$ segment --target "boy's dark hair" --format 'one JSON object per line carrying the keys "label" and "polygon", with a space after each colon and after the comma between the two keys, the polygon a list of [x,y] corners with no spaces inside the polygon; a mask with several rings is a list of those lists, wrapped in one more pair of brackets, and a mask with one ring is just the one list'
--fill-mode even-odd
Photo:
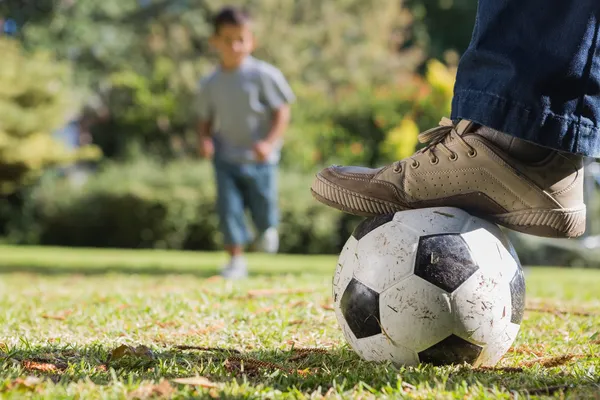
{"label": "boy's dark hair", "polygon": [[248,12],[244,9],[231,6],[226,6],[221,9],[214,15],[213,20],[213,29],[215,34],[218,34],[221,27],[225,25],[229,25],[240,26],[246,24],[250,22],[250,16]]}

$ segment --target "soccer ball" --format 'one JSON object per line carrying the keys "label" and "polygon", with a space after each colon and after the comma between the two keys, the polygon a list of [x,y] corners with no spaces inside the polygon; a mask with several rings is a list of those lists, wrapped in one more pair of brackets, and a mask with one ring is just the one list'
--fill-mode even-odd
{"label": "soccer ball", "polygon": [[347,241],[340,255],[333,280],[333,294],[335,313],[347,342],[358,355],[368,361],[390,361],[398,365],[415,365],[421,363],[440,365],[467,363],[476,366],[494,366],[508,350],[518,334],[525,307],[525,280],[517,254],[508,239],[497,225],[471,215],[463,210],[445,207],[405,211],[367,219],[361,222]]}

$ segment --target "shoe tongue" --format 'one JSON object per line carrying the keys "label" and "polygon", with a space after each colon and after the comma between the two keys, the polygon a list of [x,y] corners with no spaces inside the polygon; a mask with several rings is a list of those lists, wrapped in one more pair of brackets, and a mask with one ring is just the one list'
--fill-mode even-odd
{"label": "shoe tongue", "polygon": [[[476,129],[477,125],[471,121],[467,120],[461,120],[455,124],[454,128],[460,136],[467,136],[474,133]],[[451,135],[447,135],[442,143],[447,144],[453,141],[454,137]]]}
{"label": "shoe tongue", "polygon": [[477,125],[471,121],[462,119],[456,125],[456,130],[459,135],[467,135],[471,133],[474,133],[475,130]]}

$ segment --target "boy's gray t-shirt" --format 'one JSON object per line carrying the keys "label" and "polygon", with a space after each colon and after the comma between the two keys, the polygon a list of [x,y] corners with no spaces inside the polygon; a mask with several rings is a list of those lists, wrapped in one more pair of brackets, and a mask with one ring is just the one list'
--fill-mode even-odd
{"label": "boy's gray t-shirt", "polygon": [[[201,81],[197,98],[196,112],[202,121],[212,120],[213,137],[215,144],[215,157],[232,163],[246,163],[257,162],[253,148],[254,144],[267,136],[272,125],[272,112],[284,104],[294,102],[295,95],[283,75],[277,68],[265,62],[249,56],[237,70],[229,71],[219,68]],[[266,162],[273,163],[279,162],[282,140],[274,145],[273,151]]]}

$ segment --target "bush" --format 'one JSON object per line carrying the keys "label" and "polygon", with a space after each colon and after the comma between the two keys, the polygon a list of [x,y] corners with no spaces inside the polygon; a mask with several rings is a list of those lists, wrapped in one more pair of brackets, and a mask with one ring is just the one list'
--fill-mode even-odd
{"label": "bush", "polygon": [[[218,222],[215,210],[215,190],[212,169],[207,162],[181,161],[164,165],[149,161],[140,161],[129,164],[112,164],[105,167],[80,188],[74,186],[55,176],[46,176],[38,187],[32,190],[19,214],[8,224],[9,241],[20,243],[51,245],[132,248],[156,248],[202,250],[221,249],[221,236],[218,231]],[[309,189],[312,176],[281,171],[280,182],[281,221],[281,252],[314,254],[338,252],[346,238],[347,231],[335,229],[340,223],[342,214],[321,205],[312,199]]]}

